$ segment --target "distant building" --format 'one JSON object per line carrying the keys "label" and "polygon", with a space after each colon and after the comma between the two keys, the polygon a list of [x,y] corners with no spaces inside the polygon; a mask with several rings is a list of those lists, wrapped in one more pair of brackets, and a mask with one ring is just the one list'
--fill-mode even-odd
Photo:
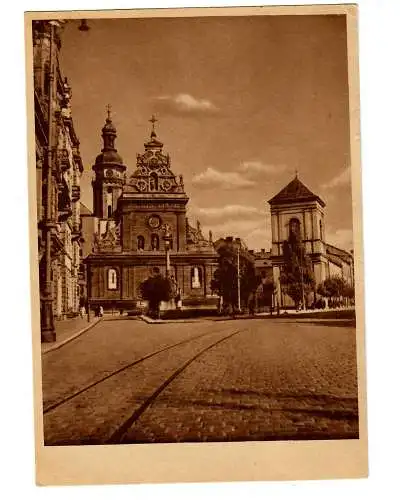
{"label": "distant building", "polygon": [[330,244],[326,244],[326,249],[328,260],[329,265],[328,272],[329,276],[339,276],[343,278],[346,283],[350,286],[354,287],[354,260],[353,253],[336,247]]}
{"label": "distant building", "polygon": [[[83,166],[79,150],[79,141],[75,130],[70,107],[71,89],[66,78],[62,77],[58,55],[61,45],[58,27],[55,22],[43,21],[33,21],[34,103],[36,151],[37,207],[38,235],[39,277],[41,301],[42,336],[45,329],[48,335],[47,340],[54,340],[54,331],[53,318],[61,318],[78,313],[80,300],[79,275],[81,235],[80,212],[80,182]],[[51,301],[51,314],[44,314],[43,306],[46,301]],[[49,285],[50,297],[46,296]]]}
{"label": "distant building", "polygon": [[211,234],[205,239],[199,221],[194,228],[186,216],[186,207],[189,199],[185,192],[182,176],[176,177],[171,168],[170,156],[163,151],[163,144],[159,140],[154,129],[154,120],[150,138],[144,145],[144,152],[137,155],[136,169],[127,177],[127,169],[115,147],[116,130],[109,113],[102,131],[103,147],[93,166],[94,175],[93,186],[94,213],[83,216],[85,263],[87,267],[88,285],[87,295],[92,306],[101,305],[106,309],[132,309],[140,299],[139,286],[156,267],[165,275],[167,268],[167,241],[170,249],[168,253],[169,273],[175,283],[175,290],[183,300],[183,306],[193,304],[206,304],[212,299],[211,282],[217,263],[217,254],[214,248]]}
{"label": "distant building", "polygon": [[[302,241],[307,255],[311,260],[316,283],[316,287],[328,277],[340,275],[351,285],[354,285],[353,270],[353,255],[326,243],[325,228],[325,202],[317,195],[311,192],[299,179],[297,174],[294,179],[269,201],[271,213],[272,235],[272,245],[270,259],[273,271],[273,277],[277,291],[276,299],[280,306],[293,306],[292,300],[285,294],[280,282],[281,270],[284,262],[283,253],[283,244],[288,238],[291,231],[296,232]],[[310,297],[309,301],[313,301],[315,297]]]}
{"label": "distant building", "polygon": [[273,279],[273,270],[271,258],[271,251],[266,251],[263,247],[260,251],[250,250],[250,252],[254,257],[254,263],[255,267],[256,275],[264,279]]}

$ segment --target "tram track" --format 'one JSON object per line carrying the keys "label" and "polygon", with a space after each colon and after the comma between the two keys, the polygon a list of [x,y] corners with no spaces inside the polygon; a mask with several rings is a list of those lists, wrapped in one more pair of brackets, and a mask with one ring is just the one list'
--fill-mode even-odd
{"label": "tram track", "polygon": [[125,442],[131,428],[166,389],[191,365],[208,351],[247,329],[238,329],[233,332],[225,326],[217,331],[203,333],[157,350],[103,377],[51,405],[43,416],[44,420],[44,443],[49,446],[116,444]]}
{"label": "tram track", "polygon": [[168,345],[160,349],[158,349],[129,363],[91,383],[72,393],[67,396],[48,405],[43,405],[43,416],[51,412],[97,386],[114,377],[145,361],[165,352],[205,337],[223,332],[225,328],[217,331],[207,332],[185,339],[174,344]]}
{"label": "tram track", "polygon": [[120,444],[123,440],[124,436],[127,432],[135,423],[155,400],[183,371],[201,356],[211,349],[245,330],[237,330],[232,333],[207,346],[198,352],[179,367],[160,385],[154,390],[151,394],[113,433],[108,440],[106,444]]}

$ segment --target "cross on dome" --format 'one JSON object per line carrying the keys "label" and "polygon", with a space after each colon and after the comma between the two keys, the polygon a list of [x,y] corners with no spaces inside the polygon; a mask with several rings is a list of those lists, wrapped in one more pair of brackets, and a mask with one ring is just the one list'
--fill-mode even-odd
{"label": "cross on dome", "polygon": [[111,120],[111,105],[109,104],[108,103],[106,107],[107,115],[107,119],[110,120]]}
{"label": "cross on dome", "polygon": [[158,120],[155,118],[154,113],[149,121],[150,122],[152,123],[152,128],[151,137],[156,136],[155,129],[155,124]]}

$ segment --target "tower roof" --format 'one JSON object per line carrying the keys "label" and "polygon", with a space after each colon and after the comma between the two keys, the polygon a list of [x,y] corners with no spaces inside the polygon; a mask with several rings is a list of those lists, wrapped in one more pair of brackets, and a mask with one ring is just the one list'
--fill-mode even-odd
{"label": "tower roof", "polygon": [[104,125],[102,129],[103,147],[102,151],[96,158],[95,165],[108,164],[115,164],[123,166],[123,162],[122,157],[118,154],[117,150],[114,145],[117,134],[116,128],[111,119],[111,108],[109,104],[106,109],[107,109],[107,117]]}
{"label": "tower roof", "polygon": [[268,201],[272,205],[311,201],[318,201],[324,208],[325,204],[324,202],[320,197],[316,195],[305,186],[299,179],[297,173],[295,178],[288,184],[277,194]]}

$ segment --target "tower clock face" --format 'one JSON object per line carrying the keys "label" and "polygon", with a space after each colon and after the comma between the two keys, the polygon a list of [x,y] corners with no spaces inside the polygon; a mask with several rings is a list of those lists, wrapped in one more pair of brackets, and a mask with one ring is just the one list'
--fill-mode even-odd
{"label": "tower clock face", "polygon": [[157,215],[151,215],[148,220],[148,224],[150,228],[155,229],[159,228],[161,224],[161,220],[159,216]]}
{"label": "tower clock face", "polygon": [[113,176],[113,170],[109,169],[107,170],[106,171],[106,175],[108,178]]}

